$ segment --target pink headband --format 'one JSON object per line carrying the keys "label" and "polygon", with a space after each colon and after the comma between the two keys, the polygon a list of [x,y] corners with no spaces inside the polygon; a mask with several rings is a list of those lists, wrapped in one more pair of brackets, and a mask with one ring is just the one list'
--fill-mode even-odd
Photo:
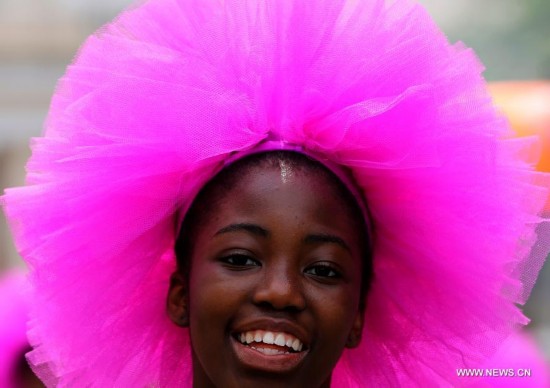
{"label": "pink headband", "polygon": [[[227,167],[239,160],[251,155],[261,153],[279,151],[289,151],[303,154],[320,163],[329,170],[344,184],[348,191],[352,194],[361,210],[366,224],[369,236],[372,237],[372,227],[371,218],[361,190],[357,185],[350,172],[345,167],[331,161],[321,154],[308,150],[302,146],[290,143],[283,140],[264,140],[251,148],[234,153],[219,166],[214,172],[209,180]],[[199,187],[197,192],[186,205],[183,210],[178,213],[176,228],[178,236],[184,218],[196,197],[204,185],[204,184]]]}

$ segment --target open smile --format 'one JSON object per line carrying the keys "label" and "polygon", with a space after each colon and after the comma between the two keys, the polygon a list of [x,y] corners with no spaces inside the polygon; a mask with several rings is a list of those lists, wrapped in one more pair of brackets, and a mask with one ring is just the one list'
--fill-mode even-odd
{"label": "open smile", "polygon": [[289,372],[299,366],[309,351],[302,341],[293,335],[285,332],[280,332],[257,329],[259,330],[249,330],[232,335],[232,345],[236,355],[240,362],[247,367],[268,372],[279,373]]}
{"label": "open smile", "polygon": [[260,330],[254,330],[241,333],[237,335],[237,338],[242,344],[247,345],[257,350],[262,353],[269,355],[301,352],[303,348],[303,343],[297,338],[290,334],[282,332],[276,332]]}

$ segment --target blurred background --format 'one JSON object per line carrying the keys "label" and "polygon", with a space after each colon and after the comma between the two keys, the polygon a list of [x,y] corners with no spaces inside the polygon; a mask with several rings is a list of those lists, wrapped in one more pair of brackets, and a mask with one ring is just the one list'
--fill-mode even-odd
{"label": "blurred background", "polygon": [[[79,46],[88,35],[108,21],[129,4],[130,0],[0,0],[0,193],[6,187],[21,185],[24,180],[24,166],[29,154],[28,142],[30,137],[40,135],[51,95],[66,66],[70,63]],[[492,86],[495,100],[510,117],[514,127],[520,135],[539,134],[545,137],[545,156],[538,168],[550,170],[550,83],[543,80],[550,80],[550,0],[421,0],[451,41],[462,41],[475,50],[487,68],[485,75],[488,80],[497,83]],[[538,284],[526,309],[532,320],[530,327],[538,343],[550,359],[550,262],[542,270]],[[13,246],[3,215],[0,210],[0,273],[23,265]],[[508,81],[536,81],[526,83]]]}

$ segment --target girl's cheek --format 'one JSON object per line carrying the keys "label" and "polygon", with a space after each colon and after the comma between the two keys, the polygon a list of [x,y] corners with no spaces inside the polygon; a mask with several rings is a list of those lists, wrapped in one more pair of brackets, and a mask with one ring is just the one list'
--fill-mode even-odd
{"label": "girl's cheek", "polygon": [[217,311],[222,311],[242,300],[246,292],[246,288],[249,287],[250,280],[246,281],[228,272],[220,263],[213,261],[204,261],[198,265],[191,271],[190,280],[190,304],[193,309],[205,310],[211,314]]}
{"label": "girl's cheek", "polygon": [[309,298],[308,308],[310,309],[310,313],[314,315],[319,325],[324,325],[339,328],[351,328],[353,322],[359,310],[360,292],[359,286],[346,285],[323,292],[319,292],[319,289],[315,290],[311,290],[308,294]]}

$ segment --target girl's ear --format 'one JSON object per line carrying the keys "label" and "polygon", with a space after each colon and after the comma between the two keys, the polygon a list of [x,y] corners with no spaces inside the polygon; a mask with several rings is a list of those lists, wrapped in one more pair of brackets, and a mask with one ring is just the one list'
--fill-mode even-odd
{"label": "girl's ear", "polygon": [[188,327],[189,323],[188,308],[188,293],[187,282],[177,269],[172,275],[170,279],[170,285],[167,300],[167,311],[170,318],[175,324],[181,327]]}
{"label": "girl's ear", "polygon": [[364,320],[364,313],[361,308],[357,313],[351,330],[348,337],[346,344],[346,348],[355,348],[360,344],[361,340]]}

